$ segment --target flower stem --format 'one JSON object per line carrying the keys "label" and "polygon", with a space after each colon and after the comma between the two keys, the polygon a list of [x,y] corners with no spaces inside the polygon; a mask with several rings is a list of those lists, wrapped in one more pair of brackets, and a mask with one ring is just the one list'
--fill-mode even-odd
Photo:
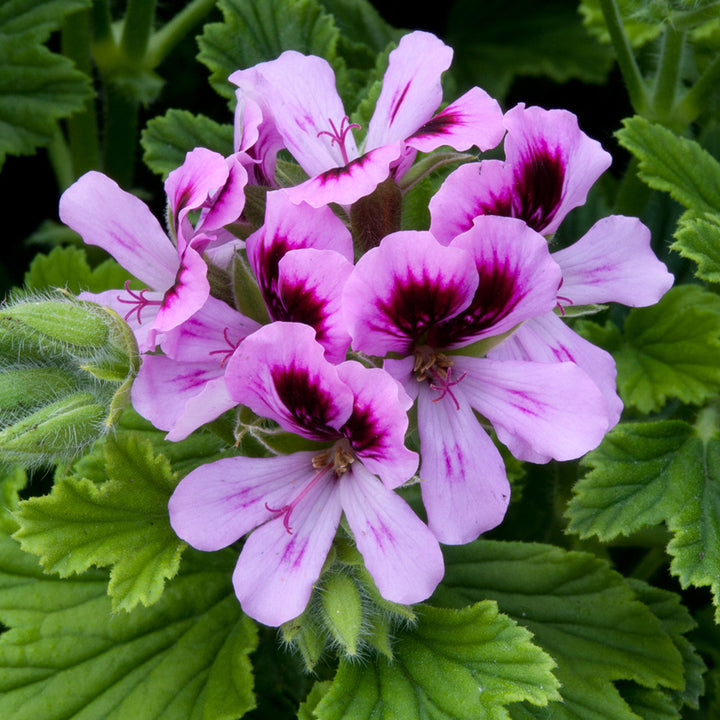
{"label": "flower stem", "polygon": [[671,116],[674,104],[681,64],[682,54],[685,41],[685,33],[677,30],[668,24],[665,29],[663,44],[652,101],[653,115],[656,120],[665,125],[671,124]]}
{"label": "flower stem", "polygon": [[193,0],[154,34],[149,41],[146,56],[145,64],[148,69],[155,69],[185,37],[197,25],[214,9],[217,0]]}
{"label": "flower stem", "polygon": [[54,134],[47,147],[48,156],[60,191],[65,189],[74,182],[75,178],[73,174],[73,164],[70,150],[59,124]]}
{"label": "flower stem", "polygon": [[128,0],[127,11],[124,19],[121,45],[121,49],[126,58],[133,64],[142,64],[145,58],[155,14],[156,0]]}
{"label": "flower stem", "polygon": [[618,62],[626,87],[630,101],[636,113],[645,116],[649,105],[646,87],[638,66],[627,35],[615,0],[599,0],[603,14],[617,58]]}
{"label": "flower stem", "polygon": [[678,31],[685,31],[690,30],[705,22],[716,19],[720,14],[720,0],[700,8],[689,10],[672,12],[669,18],[669,23]]}
{"label": "flower stem", "polygon": [[676,105],[675,112],[676,117],[681,118],[687,125],[698,117],[704,108],[720,80],[720,53],[718,53],[706,68],[700,77],[690,90],[686,93],[685,97]]}

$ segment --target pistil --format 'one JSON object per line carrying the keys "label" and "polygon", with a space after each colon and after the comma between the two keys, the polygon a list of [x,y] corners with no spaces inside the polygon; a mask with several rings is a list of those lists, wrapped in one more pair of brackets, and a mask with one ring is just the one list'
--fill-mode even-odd
{"label": "pistil", "polygon": [[354,128],[360,129],[360,125],[349,122],[349,119],[346,115],[341,122],[339,130],[336,127],[332,119],[327,119],[333,131],[322,131],[316,134],[318,138],[322,135],[328,135],[331,140],[331,144],[337,143],[342,155],[344,166],[350,162],[345,145],[348,133]]}
{"label": "pistil", "polygon": [[150,292],[150,289],[146,288],[137,292],[132,291],[129,287],[129,281],[126,281],[124,286],[126,291],[133,299],[127,299],[117,295],[118,302],[125,304],[129,304],[134,306],[125,314],[123,319],[127,321],[136,312],[138,324],[142,324],[141,313],[145,307],[154,305],[158,306],[162,305],[162,300],[150,300],[145,297],[145,293]]}

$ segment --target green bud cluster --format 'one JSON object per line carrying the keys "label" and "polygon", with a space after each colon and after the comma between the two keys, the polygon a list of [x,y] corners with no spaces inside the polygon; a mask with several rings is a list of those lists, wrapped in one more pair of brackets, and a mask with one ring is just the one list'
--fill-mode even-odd
{"label": "green bud cluster", "polygon": [[355,546],[347,538],[337,538],[319,580],[316,584],[305,612],[300,616],[284,624],[281,629],[284,641],[299,653],[308,672],[312,671],[322,656],[329,650],[346,659],[355,659],[380,654],[393,660],[392,639],[398,628],[414,623],[417,619],[412,607],[391,602],[380,595]]}
{"label": "green bud cluster", "polygon": [[139,366],[139,358],[134,335],[125,322],[112,310],[59,292],[51,296],[32,296],[17,298],[0,308],[0,462],[31,466],[68,460],[93,442],[113,425],[128,402],[131,384]]}

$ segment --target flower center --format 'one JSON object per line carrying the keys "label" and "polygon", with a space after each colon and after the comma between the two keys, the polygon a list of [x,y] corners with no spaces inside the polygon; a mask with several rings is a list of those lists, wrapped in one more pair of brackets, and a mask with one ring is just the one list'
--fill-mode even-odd
{"label": "flower center", "polygon": [[288,533],[292,535],[292,527],[290,523],[290,517],[293,511],[298,504],[320,480],[324,478],[332,471],[337,479],[349,470],[349,466],[356,460],[345,439],[337,443],[331,448],[318,454],[312,458],[313,468],[318,471],[311,480],[291,502],[279,508],[272,508],[265,502],[265,508],[274,514],[273,519],[283,516],[283,525]]}
{"label": "flower center", "polygon": [[348,133],[354,128],[360,129],[360,125],[349,122],[349,119],[346,115],[341,122],[339,130],[336,127],[332,119],[327,119],[332,129],[331,131],[325,130],[316,134],[318,138],[322,135],[328,135],[331,140],[331,144],[337,144],[341,152],[344,164],[345,166],[350,162],[345,145]]}
{"label": "flower center", "polygon": [[132,291],[129,287],[129,281],[126,281],[124,285],[125,291],[129,294],[132,299],[124,298],[121,296],[117,296],[117,301],[124,304],[129,304],[133,306],[125,315],[123,319],[127,321],[131,317],[133,313],[136,313],[138,324],[142,324],[141,313],[144,308],[153,305],[158,306],[162,305],[162,300],[150,300],[145,297],[145,293],[150,292],[150,289],[146,288],[137,292]]}
{"label": "flower center", "polygon": [[415,359],[413,369],[418,382],[429,381],[429,387],[441,393],[433,402],[439,402],[449,395],[457,410],[461,409],[460,405],[451,388],[459,384],[466,377],[467,371],[456,379],[452,379],[452,371],[453,361],[442,353],[437,352],[427,347],[420,347],[415,350]]}

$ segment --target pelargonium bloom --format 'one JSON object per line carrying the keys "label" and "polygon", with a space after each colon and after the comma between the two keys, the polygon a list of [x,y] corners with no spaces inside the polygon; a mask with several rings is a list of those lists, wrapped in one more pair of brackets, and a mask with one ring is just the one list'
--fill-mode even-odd
{"label": "pelargonium bloom", "polygon": [[409,479],[417,468],[417,455],[403,446],[410,400],[394,380],[380,369],[368,369],[351,360],[336,366],[328,362],[310,327],[296,323],[276,322],[263,327],[243,341],[228,363],[226,379],[232,397],[258,414],[276,421],[283,429],[322,443],[316,450],[266,458],[232,457],[199,467],[182,479],[169,502],[170,521],[176,533],[198,550],[213,551],[228,546],[248,533],[233,575],[235,591],[245,612],[265,624],[276,626],[302,614],[321,571],[343,512],[367,567],[383,597],[407,605],[428,598],[445,572],[439,545],[428,529],[393,489]]}
{"label": "pelargonium bloom", "polygon": [[[293,202],[306,202],[317,207],[333,202],[348,206],[369,193],[392,174],[397,180],[413,161],[416,151],[428,152],[446,144],[461,151],[476,146],[485,151],[499,143],[504,132],[500,107],[486,92],[476,87],[435,115],[442,99],[441,75],[450,65],[453,51],[435,36],[425,32],[413,32],[403,37],[398,46],[390,55],[381,93],[369,124],[363,152],[359,151],[352,134],[353,125],[349,120],[335,86],[334,71],[325,59],[287,50],[275,60],[233,73],[229,78],[236,86],[239,106],[248,117],[249,139],[261,138],[264,155],[258,160],[266,176],[274,169],[274,155],[282,143],[311,178],[307,181],[286,190]],[[257,124],[257,109],[262,114],[262,123]]]}
{"label": "pelargonium bloom", "polygon": [[430,528],[442,543],[459,544],[467,542],[502,522],[509,500],[509,487],[501,456],[473,410],[491,422],[500,441],[520,458],[531,449],[560,460],[576,458],[598,445],[608,426],[607,408],[601,394],[589,377],[573,363],[549,364],[478,357],[480,341],[486,350],[529,318],[549,312],[554,307],[561,278],[559,266],[551,259],[544,238],[517,219],[481,216],[470,229],[444,247],[428,232],[400,232],[388,236],[359,260],[345,287],[343,301],[353,349],[377,356],[393,355],[383,365],[416,400],[422,463],[420,470],[422,493]]}
{"label": "pelargonium bloom", "polygon": [[[214,237],[203,230],[214,230],[245,201],[237,198],[242,195],[244,171],[228,164],[221,154],[199,149],[188,154],[184,165],[170,173],[165,184],[169,202],[169,214],[177,234],[171,239],[146,205],[135,196],[121,189],[113,180],[99,172],[89,171],[64,192],[60,201],[60,216],[63,222],[80,234],[86,243],[102,247],[136,278],[148,285],[148,289],[133,292],[126,283],[125,290],[112,290],[97,294],[84,293],[81,297],[110,306],[124,317],[135,333],[141,352],[155,349],[157,334],[169,331],[189,318],[203,306],[210,293],[206,264],[201,254]],[[187,214],[204,206],[211,194],[216,194],[217,206],[207,210],[199,230],[187,224]],[[227,182],[232,182],[232,195],[221,192]]]}

